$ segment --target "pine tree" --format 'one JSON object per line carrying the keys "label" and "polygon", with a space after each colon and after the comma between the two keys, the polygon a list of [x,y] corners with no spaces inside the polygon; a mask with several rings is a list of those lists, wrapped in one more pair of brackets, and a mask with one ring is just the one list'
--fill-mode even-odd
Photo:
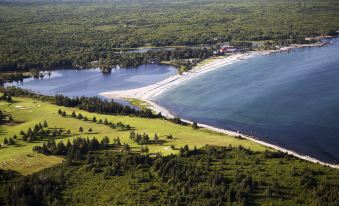
{"label": "pine tree", "polygon": [[155,132],[154,138],[154,142],[157,144],[159,142],[159,138]]}
{"label": "pine tree", "polygon": [[47,121],[45,120],[43,125],[46,129],[48,126]]}
{"label": "pine tree", "polygon": [[76,118],[76,113],[73,111],[71,115],[72,118]]}
{"label": "pine tree", "polygon": [[82,134],[84,130],[83,127],[80,127],[79,130],[80,133]]}
{"label": "pine tree", "polygon": [[70,150],[70,149],[72,146],[69,139],[68,140],[66,145],[66,149],[69,150]]}
{"label": "pine tree", "polygon": [[88,119],[85,115],[84,120],[84,121],[88,121]]}
{"label": "pine tree", "polygon": [[63,111],[62,114],[63,117],[67,117],[65,116],[67,115],[65,111]]}
{"label": "pine tree", "polygon": [[92,128],[89,128],[88,130],[88,134],[89,132],[90,134],[93,132]]}
{"label": "pine tree", "polygon": [[93,118],[93,122],[97,122],[95,115]]}
{"label": "pine tree", "polygon": [[78,119],[83,119],[83,117],[81,113],[78,114]]}
{"label": "pine tree", "polygon": [[58,111],[59,116],[60,115],[62,114],[62,110],[60,108]]}
{"label": "pine tree", "polygon": [[124,144],[124,147],[123,148],[125,152],[130,152],[130,146],[128,144]]}
{"label": "pine tree", "polygon": [[144,152],[147,154],[149,152],[149,148],[146,146],[145,145]]}
{"label": "pine tree", "polygon": [[7,145],[8,144],[8,140],[5,136],[3,143],[3,144]]}
{"label": "pine tree", "polygon": [[43,154],[49,154],[49,151],[47,146],[45,142],[44,142],[42,146],[42,150]]}
{"label": "pine tree", "polygon": [[116,140],[116,145],[119,146],[121,146],[120,138],[118,136]]}
{"label": "pine tree", "polygon": [[68,149],[68,150],[66,158],[66,164],[68,165],[72,165],[73,163],[73,153],[72,149]]}
{"label": "pine tree", "polygon": [[66,147],[62,141],[60,141],[57,145],[55,154],[58,155],[64,155],[66,151]]}
{"label": "pine tree", "polygon": [[110,141],[108,137],[106,136],[101,140],[101,144],[105,147],[108,147]]}

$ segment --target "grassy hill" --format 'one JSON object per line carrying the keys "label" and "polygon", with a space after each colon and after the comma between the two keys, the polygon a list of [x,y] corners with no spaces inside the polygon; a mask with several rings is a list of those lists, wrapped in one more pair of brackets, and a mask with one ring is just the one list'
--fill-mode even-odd
{"label": "grassy hill", "polygon": [[[123,116],[103,115],[90,113],[70,107],[62,107],[49,103],[22,97],[12,97],[12,102],[0,101],[0,109],[7,117],[11,116],[13,120],[0,127],[0,143],[16,134],[15,145],[3,145],[0,149],[0,205],[169,205],[339,205],[339,173],[336,169],[304,161],[283,153],[277,152],[246,140],[236,138],[202,129],[195,129],[190,126],[179,125],[163,119],[152,119]],[[127,151],[121,146],[106,147],[88,151],[83,158],[69,161],[69,148],[66,156],[45,155],[31,150],[36,146],[40,146],[48,140],[25,141],[21,139],[20,130],[25,131],[45,121],[49,124],[44,130],[64,129],[62,133],[55,136],[55,142],[73,140],[80,136],[91,139],[95,137],[100,140],[107,135],[112,143],[115,138],[119,137],[122,143],[129,143],[131,150]],[[118,127],[113,129],[99,120],[128,125],[137,133],[148,133],[152,139],[155,132],[163,144],[148,144],[149,152],[141,152],[141,146],[131,139],[129,130]],[[73,112],[78,116],[87,117],[88,121],[71,117]],[[87,148],[86,144],[76,146],[74,141],[73,147]],[[83,127],[84,132],[79,132],[79,127]],[[165,138],[172,134],[173,139]],[[59,110],[67,114],[60,115]],[[67,129],[72,133],[66,134]],[[94,115],[97,121],[93,122]],[[89,128],[93,129],[89,134]]]}
{"label": "grassy hill", "polygon": [[[119,137],[122,143],[129,143],[136,151],[141,149],[134,141],[130,140],[129,136],[130,132],[117,129],[112,129],[105,125],[76,119],[70,117],[72,112],[79,113],[91,119],[95,116],[98,121],[106,119],[115,123],[121,122],[134,128],[137,133],[148,133],[152,139],[156,132],[160,139],[167,141],[162,145],[149,145],[150,153],[160,152],[165,155],[172,153],[177,154],[179,148],[187,144],[193,146],[200,148],[206,145],[225,146],[231,145],[235,146],[242,145],[255,151],[263,151],[267,148],[246,140],[242,140],[222,134],[217,133],[203,129],[194,129],[190,126],[181,126],[162,119],[151,119],[123,116],[103,115],[90,113],[73,108],[61,107],[49,103],[27,98],[13,98],[13,103],[9,103],[4,101],[0,101],[0,110],[7,114],[11,115],[15,123],[0,126],[0,142],[1,144],[6,136],[8,138],[16,135],[20,137],[20,131],[26,131],[30,128],[34,128],[35,125],[47,121],[49,129],[60,128],[64,130],[71,130],[71,135],[58,137],[57,141],[63,140],[65,142],[70,139],[80,136],[88,137],[90,138],[95,137],[100,140],[105,136],[109,137],[112,142],[114,138]],[[23,142],[19,138],[14,146],[3,145],[0,149],[0,169],[11,169],[19,172],[23,174],[31,174],[43,168],[48,167],[61,162],[62,157],[49,156],[33,153],[32,150],[33,146],[41,145],[41,141],[37,141],[32,143]],[[59,109],[65,111],[69,116],[63,117],[57,113]],[[79,130],[80,126],[84,128],[85,134],[80,134]],[[91,134],[85,132],[91,127],[93,131]],[[169,140],[165,137],[171,134],[174,138]],[[177,149],[171,149],[171,145]]]}

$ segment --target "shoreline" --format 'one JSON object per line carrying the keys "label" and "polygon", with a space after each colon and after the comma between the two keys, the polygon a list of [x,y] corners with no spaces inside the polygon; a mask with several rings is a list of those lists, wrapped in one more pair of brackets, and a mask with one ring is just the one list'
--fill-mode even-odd
{"label": "shoreline", "polygon": [[[157,83],[147,86],[139,88],[127,90],[122,90],[103,92],[99,94],[108,98],[123,99],[138,99],[148,104],[148,108],[157,113],[161,113],[164,117],[171,118],[176,117],[170,111],[162,107],[155,102],[153,98],[161,94],[169,89],[179,85],[185,81],[189,80],[207,72],[212,71],[237,62],[257,56],[285,52],[298,48],[308,47],[323,46],[328,43],[315,43],[313,44],[309,44],[293,45],[275,50],[254,51],[243,53],[232,54],[229,56],[220,58],[216,58],[211,62],[201,65],[201,63],[196,66],[191,70],[182,74],[182,75],[177,74]],[[330,167],[337,169],[339,169],[339,165],[327,163],[306,155],[299,154],[296,152],[258,139],[241,133],[219,128],[204,124],[198,123],[199,127],[232,136],[238,136],[264,146],[292,155],[300,159]],[[192,124],[190,120],[180,119],[185,122]]]}

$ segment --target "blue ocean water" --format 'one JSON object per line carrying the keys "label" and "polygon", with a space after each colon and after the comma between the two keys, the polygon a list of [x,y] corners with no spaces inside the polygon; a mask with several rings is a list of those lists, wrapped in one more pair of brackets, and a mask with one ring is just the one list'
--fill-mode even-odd
{"label": "blue ocean water", "polygon": [[255,57],[215,70],[194,78],[177,87],[170,89],[155,99],[158,103],[180,117],[194,121],[255,136],[269,142],[297,152],[306,155],[331,163],[339,163],[339,38],[329,40],[334,42],[328,46],[320,47],[301,48],[289,52]]}
{"label": "blue ocean water", "polygon": [[96,96],[102,92],[114,90],[119,90],[132,89],[150,85],[163,80],[177,73],[177,71],[174,67],[166,65],[146,64],[147,65],[142,65],[136,68],[120,69],[113,69],[111,74],[104,74],[98,69],[82,70],[66,69],[53,71],[51,76],[45,75],[44,79],[26,79],[21,83],[8,83],[4,86],[16,86],[34,91],[42,94],[49,95],[62,94],[70,97],[81,96]]}

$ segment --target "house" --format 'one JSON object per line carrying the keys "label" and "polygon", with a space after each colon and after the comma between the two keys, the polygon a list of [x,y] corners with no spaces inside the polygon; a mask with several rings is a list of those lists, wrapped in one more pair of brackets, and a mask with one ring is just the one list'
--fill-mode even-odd
{"label": "house", "polygon": [[236,47],[232,46],[228,44],[224,44],[226,45],[221,46],[219,50],[219,54],[230,53],[234,53],[240,50]]}

